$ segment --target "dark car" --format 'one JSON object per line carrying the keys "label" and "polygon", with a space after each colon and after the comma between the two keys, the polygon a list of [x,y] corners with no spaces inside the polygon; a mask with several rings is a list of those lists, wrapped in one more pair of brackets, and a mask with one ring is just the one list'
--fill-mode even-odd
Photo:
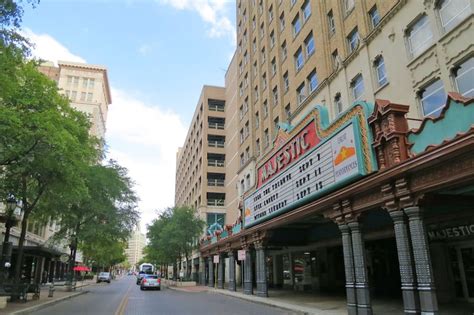
{"label": "dark car", "polygon": [[161,280],[158,275],[153,275],[145,274],[141,281],[140,285],[140,289],[142,290],[149,289],[153,289],[160,290],[161,288]]}
{"label": "dark car", "polygon": [[138,285],[140,284],[142,279],[145,275],[145,273],[144,272],[140,272],[137,274],[137,278],[136,283]]}

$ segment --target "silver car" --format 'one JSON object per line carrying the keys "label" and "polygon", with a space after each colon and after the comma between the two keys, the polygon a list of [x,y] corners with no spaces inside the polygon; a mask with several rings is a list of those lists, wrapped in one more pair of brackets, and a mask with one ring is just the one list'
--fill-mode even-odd
{"label": "silver car", "polygon": [[97,277],[97,283],[104,282],[110,283],[111,281],[111,276],[110,272],[100,272],[98,276]]}
{"label": "silver car", "polygon": [[161,280],[159,276],[157,275],[152,275],[144,274],[140,284],[140,289],[142,290],[149,289],[153,289],[160,290],[161,288]]}

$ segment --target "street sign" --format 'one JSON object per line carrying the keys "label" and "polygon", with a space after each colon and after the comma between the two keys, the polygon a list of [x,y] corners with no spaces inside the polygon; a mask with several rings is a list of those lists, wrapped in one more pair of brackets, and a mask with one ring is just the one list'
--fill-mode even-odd
{"label": "street sign", "polygon": [[213,258],[213,262],[215,263],[219,263],[219,255],[214,255]]}
{"label": "street sign", "polygon": [[244,261],[246,256],[246,251],[244,250],[238,250],[238,260],[240,261]]}

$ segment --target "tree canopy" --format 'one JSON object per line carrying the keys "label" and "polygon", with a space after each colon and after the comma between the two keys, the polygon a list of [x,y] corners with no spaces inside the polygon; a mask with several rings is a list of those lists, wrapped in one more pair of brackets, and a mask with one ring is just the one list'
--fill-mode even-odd
{"label": "tree canopy", "polygon": [[159,215],[148,227],[147,237],[149,242],[145,250],[146,260],[150,261],[156,264],[166,264],[173,263],[182,257],[189,258],[193,251],[197,246],[197,239],[203,232],[205,222],[199,218],[193,208],[185,207],[174,207],[166,210]]}

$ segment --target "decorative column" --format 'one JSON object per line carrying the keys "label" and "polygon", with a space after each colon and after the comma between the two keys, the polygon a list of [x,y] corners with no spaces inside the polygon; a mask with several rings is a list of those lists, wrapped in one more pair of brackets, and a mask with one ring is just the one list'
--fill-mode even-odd
{"label": "decorative column", "polygon": [[267,269],[266,263],[265,248],[262,242],[255,242],[256,256],[256,282],[257,286],[256,291],[256,295],[262,297],[268,297]]}
{"label": "decorative column", "polygon": [[348,224],[351,231],[353,251],[354,263],[355,279],[355,283],[357,306],[357,315],[369,315],[373,314],[371,303],[367,271],[365,249],[360,228],[360,224],[357,222],[351,222]]}
{"label": "decorative column", "polygon": [[253,294],[253,266],[250,247],[246,247],[247,248],[244,248],[245,252],[244,269],[244,279],[243,290],[244,294],[251,295]]}
{"label": "decorative column", "polygon": [[404,305],[404,314],[419,314],[420,312],[419,298],[416,291],[416,285],[415,274],[413,266],[413,257],[411,251],[409,236],[404,214],[402,211],[391,211],[390,214],[394,222],[394,229],[396,241],[400,272],[401,280],[401,286]]}
{"label": "decorative column", "polygon": [[209,281],[208,286],[214,288],[214,269],[213,256],[211,255],[208,259],[208,263],[209,277]]}
{"label": "decorative column", "polygon": [[221,253],[219,255],[219,260],[217,274],[218,272],[217,279],[217,288],[220,289],[224,289],[224,280],[225,274],[224,276],[225,264],[224,255],[225,254]]}
{"label": "decorative column", "polygon": [[352,241],[349,227],[345,224],[338,225],[342,235],[342,239],[344,262],[345,269],[346,287],[347,303],[348,315],[357,315],[357,304],[355,286],[355,276],[353,254]]}
{"label": "decorative column", "polygon": [[229,261],[229,281],[228,290],[231,291],[236,291],[236,272],[235,255],[234,251],[230,250],[228,253]]}
{"label": "decorative column", "polygon": [[434,281],[434,277],[431,262],[429,247],[422,217],[421,210],[419,207],[409,207],[404,210],[409,218],[409,226],[413,251],[417,281],[417,286],[420,302],[421,314],[438,314],[438,305]]}

